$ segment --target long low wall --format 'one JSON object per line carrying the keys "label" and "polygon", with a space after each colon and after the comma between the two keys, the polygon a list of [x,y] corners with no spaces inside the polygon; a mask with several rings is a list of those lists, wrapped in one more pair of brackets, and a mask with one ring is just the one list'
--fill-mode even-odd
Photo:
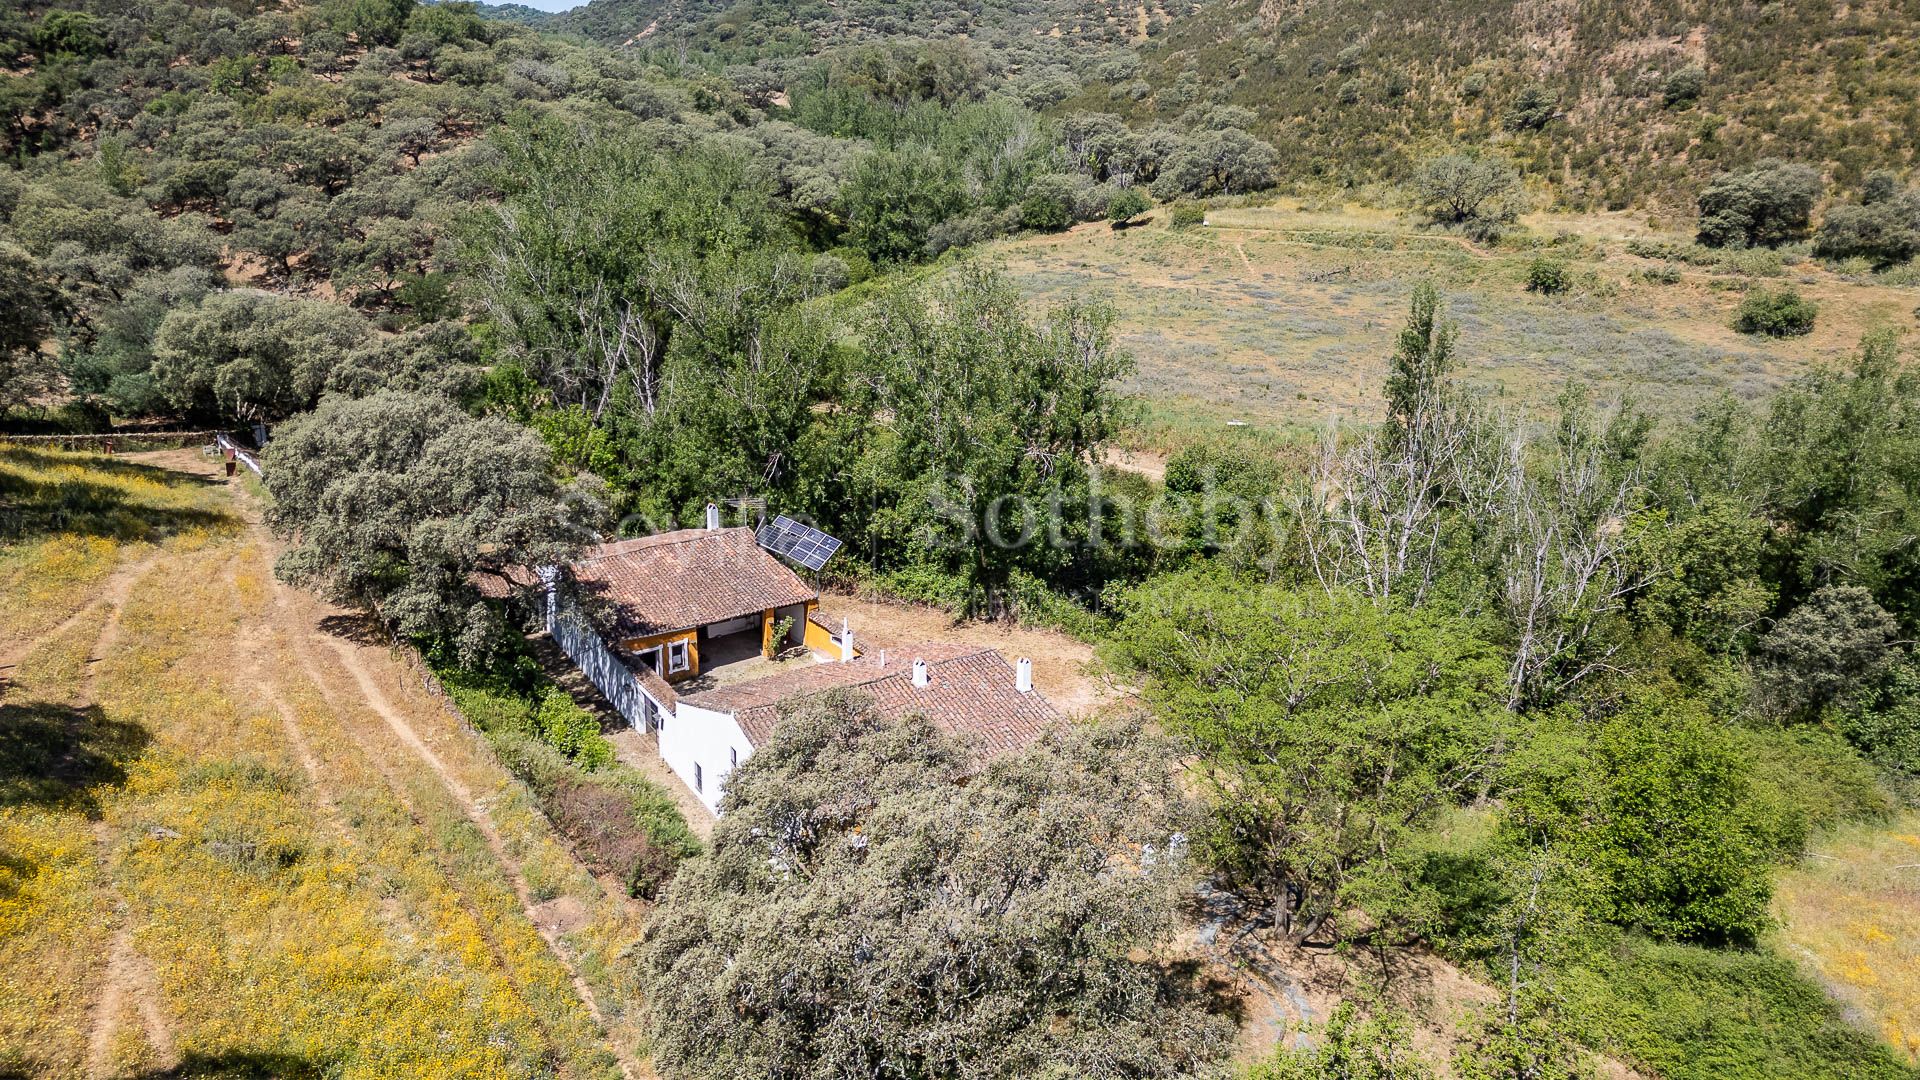
{"label": "long low wall", "polygon": [[213,444],[223,433],[209,430],[185,432],[125,432],[94,434],[15,435],[0,433],[0,443],[9,443],[27,446],[50,446],[61,449],[99,451],[111,444],[115,450],[131,449],[136,446],[150,448],[172,448],[197,444]]}
{"label": "long low wall", "polygon": [[[607,700],[637,730],[646,731],[649,699],[632,671],[605,642],[561,590],[549,587],[546,619],[548,632]],[[655,711],[671,711],[667,703],[653,702]]]}

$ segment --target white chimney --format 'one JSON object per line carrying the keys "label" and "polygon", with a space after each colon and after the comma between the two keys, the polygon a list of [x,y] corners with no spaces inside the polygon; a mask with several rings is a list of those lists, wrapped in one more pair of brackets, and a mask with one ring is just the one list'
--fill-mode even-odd
{"label": "white chimney", "polygon": [[842,662],[852,662],[856,657],[853,634],[847,621],[843,617],[843,624],[840,637],[841,657]]}
{"label": "white chimney", "polygon": [[720,526],[720,511],[716,504],[708,503],[705,509],[706,530],[718,530]]}
{"label": "white chimney", "polygon": [[914,687],[923,688],[928,686],[930,681],[928,664],[922,659],[916,658],[912,665],[912,678]]}
{"label": "white chimney", "polygon": [[1016,689],[1022,693],[1029,693],[1033,690],[1032,673],[1032,663],[1029,658],[1020,657],[1016,665]]}

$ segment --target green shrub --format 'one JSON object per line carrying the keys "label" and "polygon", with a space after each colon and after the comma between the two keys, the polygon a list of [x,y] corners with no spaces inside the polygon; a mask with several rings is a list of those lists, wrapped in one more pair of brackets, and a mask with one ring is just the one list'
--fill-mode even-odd
{"label": "green shrub", "polygon": [[1803,238],[1811,231],[1811,215],[1825,188],[1819,171],[1808,165],[1767,159],[1741,170],[1716,176],[1697,197],[1700,216],[1697,237],[1699,243],[1712,248],[1761,246],[1774,247]]}
{"label": "green shrub", "polygon": [[1351,999],[1338,1003],[1324,1024],[1318,1025],[1294,1047],[1280,1046],[1267,1060],[1252,1065],[1240,1080],[1428,1080],[1436,1074],[1413,1045],[1411,1020],[1403,1013],[1384,1004],[1374,1006],[1364,1018]]}
{"label": "green shrub", "polygon": [[1124,225],[1147,211],[1151,205],[1147,196],[1136,188],[1126,188],[1117,193],[1109,203],[1107,215],[1109,221],[1117,227]]}
{"label": "green shrub", "polygon": [[1773,290],[1760,288],[1749,291],[1739,307],[1733,325],[1738,332],[1779,337],[1804,335],[1810,333],[1813,328],[1818,309],[1816,304],[1803,298],[1792,288]]}
{"label": "green shrub", "polygon": [[1694,64],[1676,70],[1667,77],[1662,89],[1663,102],[1668,108],[1691,104],[1700,98],[1706,87],[1707,73],[1701,65]]}
{"label": "green shrub", "polygon": [[533,710],[528,701],[497,676],[479,674],[456,668],[436,668],[436,674],[458,710],[468,721],[487,734],[511,734],[535,736],[532,720]]}
{"label": "green shrub", "polygon": [[1745,732],[1738,737],[1751,768],[1753,796],[1762,813],[1761,838],[1781,857],[1797,856],[1817,830],[1851,821],[1882,818],[1894,809],[1879,783],[1879,773],[1840,735],[1811,726],[1792,729]]}
{"label": "green shrub", "polygon": [[1862,695],[1854,705],[1840,713],[1837,722],[1849,741],[1878,765],[1909,777],[1920,777],[1920,658],[1909,656],[1896,665],[1883,685],[1870,695]]}
{"label": "green shrub", "polygon": [[612,747],[601,734],[598,719],[575,703],[569,694],[557,686],[548,686],[542,696],[535,714],[535,727],[543,741],[585,768],[592,769],[601,767],[613,761]]}
{"label": "green shrub", "polygon": [[1538,84],[1530,84],[1521,89],[1504,114],[1503,123],[1508,130],[1517,132],[1541,130],[1559,114],[1559,95],[1548,87]]}
{"label": "green shrub", "polygon": [[1019,208],[1021,226],[1038,231],[1056,231],[1067,228],[1073,223],[1073,189],[1068,178],[1052,174],[1046,174],[1035,178],[1030,184],[1028,191]]}
{"label": "green shrub", "polygon": [[1554,295],[1568,291],[1573,285],[1573,276],[1567,263],[1558,259],[1542,256],[1534,259],[1528,267],[1526,279],[1526,291],[1538,292],[1544,295]]}
{"label": "green shrub", "polygon": [[1564,1002],[1561,1014],[1583,1043],[1609,1056],[1641,1066],[1641,1072],[1674,1080],[1776,1080],[1781,1077],[1826,1078],[1833,1080],[1912,1080],[1913,1074],[1877,1040],[1846,1022],[1832,998],[1799,974],[1792,962],[1768,953],[1655,944],[1630,936],[1606,960],[1562,974],[1555,982]]}
{"label": "green shrub", "polygon": [[1679,268],[1671,262],[1666,262],[1640,271],[1640,277],[1645,281],[1652,284],[1670,285],[1677,284],[1682,280],[1683,275]]}
{"label": "green shrub", "polygon": [[1206,220],[1206,207],[1200,203],[1182,200],[1173,204],[1169,214],[1169,224],[1171,228],[1180,229],[1204,225]]}
{"label": "green shrub", "polygon": [[1746,292],[1736,316],[1736,329],[1749,333],[1765,333],[1777,336],[1803,335],[1812,331],[1818,312],[1818,304],[1806,299],[1789,285],[1777,289],[1755,288]]}

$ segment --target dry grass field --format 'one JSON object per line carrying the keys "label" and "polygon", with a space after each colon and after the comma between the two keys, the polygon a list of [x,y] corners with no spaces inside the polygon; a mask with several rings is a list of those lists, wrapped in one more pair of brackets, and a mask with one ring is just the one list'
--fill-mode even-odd
{"label": "dry grass field", "polygon": [[1814,853],[1779,882],[1777,902],[1783,950],[1805,962],[1828,990],[1846,1004],[1861,1026],[1876,1031],[1915,1064],[1920,1066],[1920,817],[1910,813],[1887,825],[1864,824],[1849,828],[1814,846]]}
{"label": "dry grass field", "polygon": [[[1118,306],[1123,341],[1140,362],[1133,387],[1149,404],[1149,420],[1162,427],[1216,426],[1234,419],[1258,426],[1321,425],[1331,416],[1375,418],[1386,363],[1415,281],[1429,277],[1442,288],[1461,327],[1461,351],[1466,377],[1490,397],[1530,411],[1548,402],[1570,378],[1583,380],[1608,395],[1629,394],[1660,411],[1679,412],[1723,390],[1757,397],[1814,363],[1845,358],[1868,328],[1888,324],[1913,327],[1920,289],[1831,271],[1805,260],[1788,266],[1767,254],[1744,255],[1713,267],[1637,256],[1626,251],[1631,241],[1684,244],[1689,238],[1623,215],[1535,215],[1524,234],[1571,264],[1577,286],[1565,295],[1543,296],[1525,291],[1525,270],[1536,254],[1512,242],[1484,249],[1455,236],[1414,230],[1395,212],[1354,207],[1326,211],[1284,199],[1269,207],[1211,210],[1206,228],[1168,229],[1161,210],[1150,224],[1116,232],[1102,222],[996,244],[984,252],[1040,302],[1081,294],[1103,295]],[[1793,286],[1822,305],[1816,329],[1809,337],[1776,341],[1735,333],[1729,324],[1743,291],[1753,283]]]}
{"label": "dry grass field", "polygon": [[345,615],[272,581],[272,548],[243,489],[214,479],[212,462],[191,451],[114,460],[0,446],[0,504],[20,527],[0,549],[0,609],[6,612],[0,707],[0,1074],[40,1076],[646,1076],[632,1023],[619,1007],[633,996],[613,958],[638,935],[639,910],[581,869],[484,746]]}

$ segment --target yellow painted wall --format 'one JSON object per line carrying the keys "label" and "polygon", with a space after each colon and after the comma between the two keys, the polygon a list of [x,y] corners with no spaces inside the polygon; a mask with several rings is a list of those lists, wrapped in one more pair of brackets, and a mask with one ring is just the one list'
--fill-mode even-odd
{"label": "yellow painted wall", "polygon": [[[697,630],[686,630],[666,634],[624,639],[621,643],[622,650],[632,654],[658,645],[662,647],[662,676],[672,683],[698,675],[700,668],[700,661]],[[667,674],[666,646],[673,642],[685,640],[688,644],[689,666],[685,671]]]}
{"label": "yellow painted wall", "polygon": [[[840,657],[839,645],[835,637],[835,632],[824,627],[813,621],[813,617],[817,612],[817,603],[807,605],[807,619],[805,626],[804,644],[808,649],[826,654],[836,659]],[[855,655],[859,656],[864,651],[860,648],[857,630],[855,636]]]}

